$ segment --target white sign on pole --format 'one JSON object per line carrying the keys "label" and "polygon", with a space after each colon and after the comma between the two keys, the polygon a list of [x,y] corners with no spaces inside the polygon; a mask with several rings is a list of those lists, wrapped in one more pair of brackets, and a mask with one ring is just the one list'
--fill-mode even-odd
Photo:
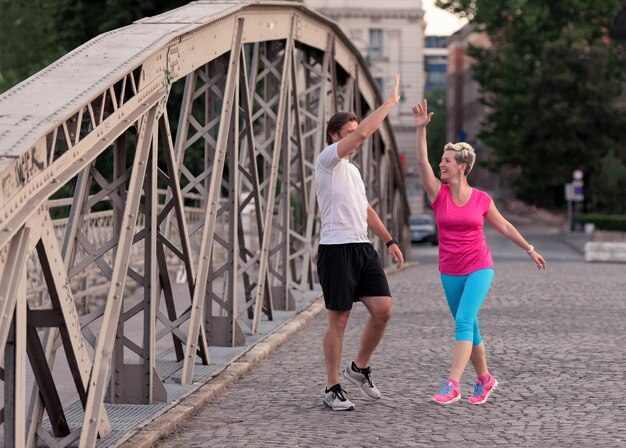
{"label": "white sign on pole", "polygon": [[565,184],[565,197],[566,201],[578,202],[582,202],[584,200],[583,189],[583,181],[573,181],[573,182]]}

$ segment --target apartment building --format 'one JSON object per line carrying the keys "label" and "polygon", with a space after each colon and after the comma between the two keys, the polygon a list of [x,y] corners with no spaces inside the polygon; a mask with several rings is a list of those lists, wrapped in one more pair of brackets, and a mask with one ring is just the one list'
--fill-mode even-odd
{"label": "apartment building", "polygon": [[401,74],[400,95],[402,100],[389,116],[393,128],[399,151],[404,160],[407,190],[412,211],[419,211],[423,207],[420,194],[412,194],[419,189],[416,170],[415,143],[415,131],[411,108],[418,101],[423,98],[426,79],[424,63],[425,23],[421,0],[388,0],[384,2],[377,0],[304,0],[307,5],[337,22],[344,32],[368,62],[372,74],[384,98],[389,95],[395,75]]}

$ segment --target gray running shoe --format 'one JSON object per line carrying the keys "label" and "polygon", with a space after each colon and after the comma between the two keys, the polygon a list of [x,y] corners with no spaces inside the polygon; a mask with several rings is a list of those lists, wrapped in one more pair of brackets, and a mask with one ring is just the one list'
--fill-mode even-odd
{"label": "gray running shoe", "polygon": [[325,406],[330,408],[336,411],[350,411],[355,409],[355,405],[348,399],[346,393],[339,384],[337,384],[325,392],[323,402]]}
{"label": "gray running shoe", "polygon": [[380,398],[381,394],[378,388],[374,384],[371,378],[371,371],[370,367],[361,370],[364,373],[355,372],[349,364],[344,371],[344,377],[354,384],[358,386],[361,393],[367,400],[376,400]]}

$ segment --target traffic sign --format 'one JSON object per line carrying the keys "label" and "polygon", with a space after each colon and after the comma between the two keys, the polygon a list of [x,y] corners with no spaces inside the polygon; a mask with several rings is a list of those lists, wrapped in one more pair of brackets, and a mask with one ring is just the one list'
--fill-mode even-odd
{"label": "traffic sign", "polygon": [[583,187],[583,182],[578,180],[573,181],[573,182],[565,184],[565,197],[566,201],[578,202],[582,202],[584,200]]}

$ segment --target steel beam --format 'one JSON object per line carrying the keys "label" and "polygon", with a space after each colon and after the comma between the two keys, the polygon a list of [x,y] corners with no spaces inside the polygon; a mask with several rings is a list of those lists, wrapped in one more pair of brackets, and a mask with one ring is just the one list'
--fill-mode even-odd
{"label": "steel beam", "polygon": [[[266,276],[268,267],[272,230],[274,209],[275,205],[276,184],[278,176],[278,169],[280,154],[284,141],[284,137],[283,133],[287,116],[287,102],[289,95],[290,81],[289,70],[291,63],[293,44],[293,37],[290,35],[285,46],[285,49],[280,88],[280,95],[278,101],[278,109],[275,128],[274,142],[271,163],[268,194],[266,200],[265,219],[263,228],[264,232],[261,244],[261,260],[259,268],[259,284],[257,291],[252,327],[252,331],[255,335],[259,330]],[[293,21],[292,23],[292,33],[293,31]]]}
{"label": "steel beam", "polygon": [[[59,268],[64,265],[53,228],[52,223],[46,215],[42,220],[42,229],[41,238],[37,245],[37,251],[50,294],[52,310],[59,312],[63,318],[58,330],[63,346],[69,367],[79,396],[84,407],[87,401],[88,382],[92,367],[83,335],[80,331],[79,319],[71,292],[67,286],[69,283],[64,270]],[[103,404],[99,403],[98,409],[100,417],[99,435],[105,436],[112,431]]]}
{"label": "steel beam", "polygon": [[9,253],[10,263],[5,266],[0,287],[0,297],[2,308],[2,315],[9,317],[1,320],[0,341],[0,357],[4,356],[4,393],[5,401],[3,410],[4,414],[4,446],[23,446],[25,442],[26,417],[25,408],[25,375],[26,305],[26,256],[28,252],[28,245],[29,229],[24,228],[13,239]]}
{"label": "steel beam", "polygon": [[146,162],[150,153],[152,134],[155,123],[157,108],[153,106],[140,121],[137,148],[130,181],[127,202],[122,223],[111,283],[111,289],[108,295],[100,333],[95,351],[94,364],[89,383],[89,391],[80,441],[80,447],[92,447],[95,443],[99,426],[102,422],[101,417],[102,404],[108,383],[112,349],[124,295],[124,289],[130,256],[130,247],[132,243],[143,182],[146,170]]}
{"label": "steel beam", "polygon": [[220,131],[216,145],[216,153],[214,158],[212,175],[208,192],[208,201],[206,208],[196,282],[193,296],[188,340],[185,349],[185,356],[181,378],[181,384],[189,384],[192,379],[195,360],[195,354],[197,347],[197,338],[205,336],[200,333],[200,327],[203,311],[210,265],[209,261],[213,243],[217,213],[219,192],[226,153],[226,144],[228,140],[228,132],[231,127],[232,114],[234,107],[233,100],[235,96],[235,89],[239,74],[239,65],[243,31],[244,19],[239,19],[234,31],[227,75],[224,99],[219,127]]}

